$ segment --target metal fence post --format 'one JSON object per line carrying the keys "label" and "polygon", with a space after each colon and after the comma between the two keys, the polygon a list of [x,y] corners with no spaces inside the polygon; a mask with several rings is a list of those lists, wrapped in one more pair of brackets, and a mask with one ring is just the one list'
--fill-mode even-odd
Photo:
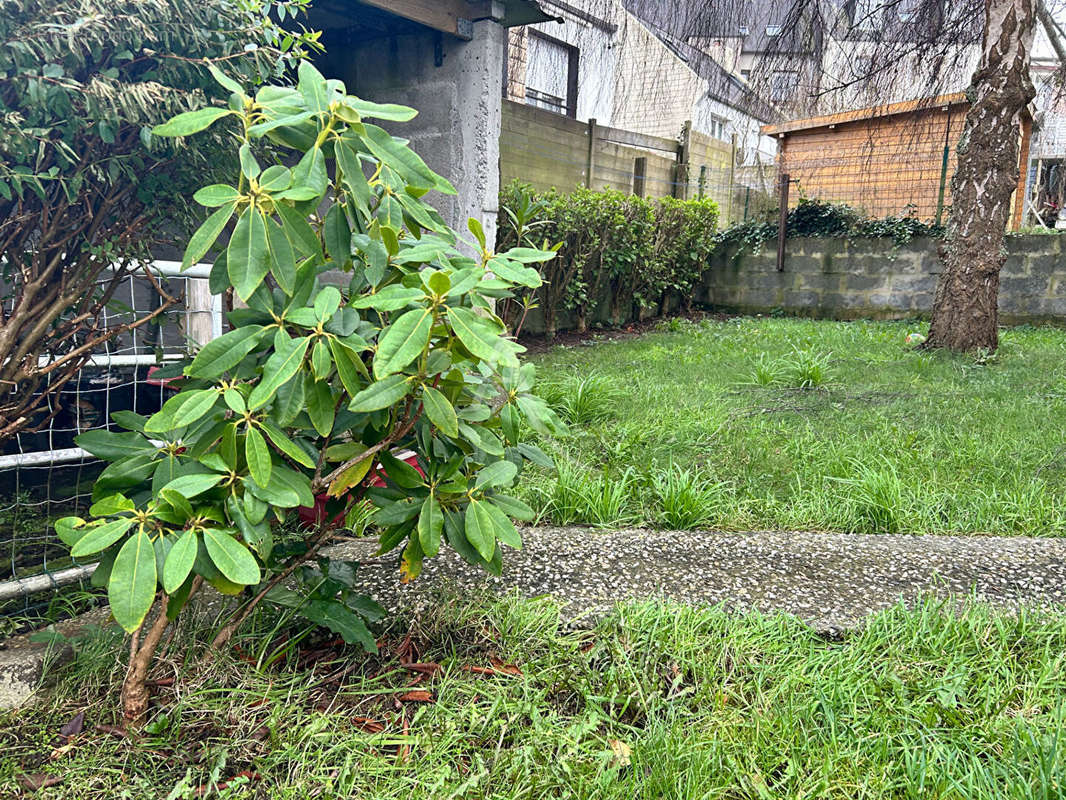
{"label": "metal fence post", "polygon": [[736,157],[737,136],[735,132],[731,136],[731,150],[729,172],[729,179],[727,199],[726,220],[726,224],[732,224],[733,206],[734,202]]}
{"label": "metal fence post", "polygon": [[781,173],[779,181],[779,216],[778,223],[777,272],[784,272],[785,246],[786,236],[790,178],[789,173]]}
{"label": "metal fence post", "polygon": [[588,121],[588,147],[586,165],[586,188],[593,189],[593,179],[595,163],[595,144],[597,120],[593,118]]}

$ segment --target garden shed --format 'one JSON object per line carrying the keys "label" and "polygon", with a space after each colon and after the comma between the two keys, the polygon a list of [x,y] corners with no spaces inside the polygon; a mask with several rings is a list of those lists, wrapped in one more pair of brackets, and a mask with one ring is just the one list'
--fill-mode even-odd
{"label": "garden shed", "polygon": [[[778,140],[778,176],[787,175],[791,185],[789,195],[792,206],[802,197],[845,203],[876,217],[909,213],[924,221],[944,222],[950,199],[950,183],[955,167],[957,148],[968,103],[963,92],[917,100],[870,107],[762,127],[762,132]],[[1025,169],[1022,169],[1011,215],[1010,227],[1015,230],[1022,222]],[[1027,115],[1023,121],[1020,163],[1027,164],[1033,120]]]}

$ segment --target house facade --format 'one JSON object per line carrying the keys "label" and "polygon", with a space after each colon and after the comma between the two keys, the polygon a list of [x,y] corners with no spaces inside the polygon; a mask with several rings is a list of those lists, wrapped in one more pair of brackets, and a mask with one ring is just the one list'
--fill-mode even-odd
{"label": "house facade", "polygon": [[656,25],[654,19],[633,13],[619,0],[542,0],[542,8],[555,19],[509,32],[505,96],[510,100],[554,111],[580,121],[595,120],[600,124],[658,137],[679,138],[688,123],[695,132],[731,145],[735,140],[741,154],[761,153],[764,160],[773,158],[774,142],[759,135],[759,128],[776,117],[773,108],[759,99],[710,57]]}

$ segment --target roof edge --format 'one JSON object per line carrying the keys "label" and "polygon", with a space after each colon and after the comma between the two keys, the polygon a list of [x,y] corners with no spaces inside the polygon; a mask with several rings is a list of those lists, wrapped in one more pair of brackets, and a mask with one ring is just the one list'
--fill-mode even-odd
{"label": "roof edge", "polygon": [[883,105],[877,105],[855,110],[797,120],[773,125],[763,126],[760,130],[765,135],[778,136],[797,131],[830,126],[864,120],[964,104],[968,102],[964,92],[953,93]]}
{"label": "roof edge", "polygon": [[560,18],[545,11],[537,0],[504,0],[504,13],[499,23],[506,28],[559,20]]}

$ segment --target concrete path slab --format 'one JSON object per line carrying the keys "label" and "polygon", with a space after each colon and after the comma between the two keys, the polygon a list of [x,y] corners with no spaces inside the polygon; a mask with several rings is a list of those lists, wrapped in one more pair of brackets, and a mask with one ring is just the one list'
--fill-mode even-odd
{"label": "concrete path slab", "polygon": [[828,634],[855,626],[868,614],[924,594],[972,597],[1006,609],[1023,607],[1057,608],[1066,603],[1066,539],[1011,537],[909,536],[774,532],[758,533],[668,532],[634,529],[606,532],[583,528],[534,528],[523,531],[523,551],[504,550],[504,575],[495,578],[467,564],[451,549],[426,562],[424,572],[414,583],[399,585],[397,563],[400,550],[374,560],[375,540],[343,544],[330,555],[369,560],[359,571],[363,590],[390,609],[422,609],[439,590],[464,590],[486,587],[499,592],[516,589],[526,596],[553,595],[566,603],[567,614],[601,613],[620,600],[662,595],[682,602],[789,612]]}

